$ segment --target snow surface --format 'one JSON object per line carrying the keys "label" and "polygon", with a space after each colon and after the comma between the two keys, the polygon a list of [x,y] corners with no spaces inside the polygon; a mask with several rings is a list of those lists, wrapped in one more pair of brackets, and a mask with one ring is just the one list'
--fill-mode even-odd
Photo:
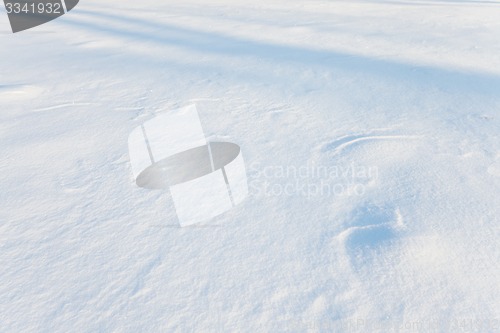
{"label": "snow surface", "polygon": [[[200,0],[170,1],[84,0],[68,15],[34,29],[13,35],[3,8],[0,17],[0,332],[230,332],[500,332],[500,42],[500,5],[499,1],[391,0],[370,1]],[[246,163],[251,195],[243,203],[223,215],[197,227],[180,228],[169,193],[135,187],[128,155],[128,133],[156,114],[196,102],[208,138],[239,143]]]}

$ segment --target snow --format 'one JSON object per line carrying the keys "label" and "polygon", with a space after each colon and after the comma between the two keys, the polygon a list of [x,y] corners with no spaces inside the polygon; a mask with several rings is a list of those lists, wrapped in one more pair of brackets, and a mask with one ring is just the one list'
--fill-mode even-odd
{"label": "snow", "polygon": [[[296,1],[199,0],[171,1],[87,0],[63,17],[31,30],[12,35],[5,12],[0,13],[0,319],[1,332],[269,331],[310,332],[500,332],[500,130],[500,3],[496,1],[408,0],[376,1]],[[248,198],[232,210],[201,225],[181,229],[169,192],[141,189],[134,184],[127,146],[128,135],[155,115],[196,102],[207,139],[238,143],[245,160],[250,191]]]}

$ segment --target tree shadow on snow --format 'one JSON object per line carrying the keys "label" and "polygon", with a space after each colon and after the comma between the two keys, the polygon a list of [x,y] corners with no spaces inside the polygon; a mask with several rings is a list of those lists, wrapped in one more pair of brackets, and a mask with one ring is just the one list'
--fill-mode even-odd
{"label": "tree shadow on snow", "polygon": [[[143,43],[150,43],[156,46],[173,46],[201,55],[218,55],[243,59],[250,59],[294,66],[300,65],[320,70],[330,70],[335,69],[355,73],[361,73],[419,85],[430,86],[452,92],[464,93],[495,94],[500,93],[500,76],[486,73],[453,70],[435,66],[408,63],[379,58],[328,50],[320,50],[291,45],[278,44],[254,40],[233,36],[181,27],[170,24],[153,22],[141,19],[94,11],[79,9],[78,14],[106,20],[103,22],[88,22],[77,20],[78,16],[70,20],[61,20],[61,23],[101,34],[107,34],[125,40],[130,43],[138,42]],[[242,68],[241,71],[253,76],[260,75],[261,79],[270,80],[271,72],[259,73],[259,68],[254,68],[250,71]],[[206,65],[191,63],[186,66],[190,71],[203,70]],[[220,72],[235,72],[234,68],[226,69],[222,62],[217,69]],[[131,63],[140,63],[142,59],[137,59],[137,55],[130,55],[137,60]],[[159,60],[159,64],[164,64],[166,60]],[[140,56],[147,57],[146,53]],[[182,66],[182,62],[176,64]]]}

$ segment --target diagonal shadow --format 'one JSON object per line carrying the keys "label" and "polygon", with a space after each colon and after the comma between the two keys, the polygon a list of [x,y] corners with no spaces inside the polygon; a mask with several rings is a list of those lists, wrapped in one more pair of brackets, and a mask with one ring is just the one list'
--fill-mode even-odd
{"label": "diagonal shadow", "polygon": [[[142,43],[147,42],[161,46],[175,46],[202,55],[210,54],[244,58],[250,57],[271,62],[287,63],[291,65],[301,64],[309,67],[331,69],[338,69],[351,72],[357,72],[425,85],[431,85],[450,91],[486,94],[500,94],[500,76],[494,74],[486,73],[455,70],[429,65],[415,64],[336,51],[306,48],[290,45],[276,44],[217,33],[203,31],[176,26],[171,24],[154,22],[136,18],[82,9],[78,9],[78,13],[96,18],[106,19],[106,24],[73,20],[62,20],[60,23],[124,39],[130,42],[138,41]],[[112,23],[126,25],[126,29],[112,26]]]}
{"label": "diagonal shadow", "polygon": [[434,1],[430,0],[415,1],[407,2],[409,1],[393,0],[362,0],[365,2],[380,4],[396,5],[413,7],[417,6],[434,7],[440,7],[454,5],[500,5],[500,2],[496,1],[478,0],[438,0]]}

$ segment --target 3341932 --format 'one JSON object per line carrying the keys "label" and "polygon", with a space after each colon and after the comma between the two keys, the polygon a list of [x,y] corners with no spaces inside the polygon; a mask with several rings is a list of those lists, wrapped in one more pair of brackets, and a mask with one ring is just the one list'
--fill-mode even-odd
{"label": "3341932", "polygon": [[37,3],[31,2],[33,3],[19,2],[13,2],[11,3],[9,2],[5,4],[8,15],[12,13],[15,14],[64,14],[64,10],[60,3],[49,3],[51,2],[43,3],[44,2]]}

